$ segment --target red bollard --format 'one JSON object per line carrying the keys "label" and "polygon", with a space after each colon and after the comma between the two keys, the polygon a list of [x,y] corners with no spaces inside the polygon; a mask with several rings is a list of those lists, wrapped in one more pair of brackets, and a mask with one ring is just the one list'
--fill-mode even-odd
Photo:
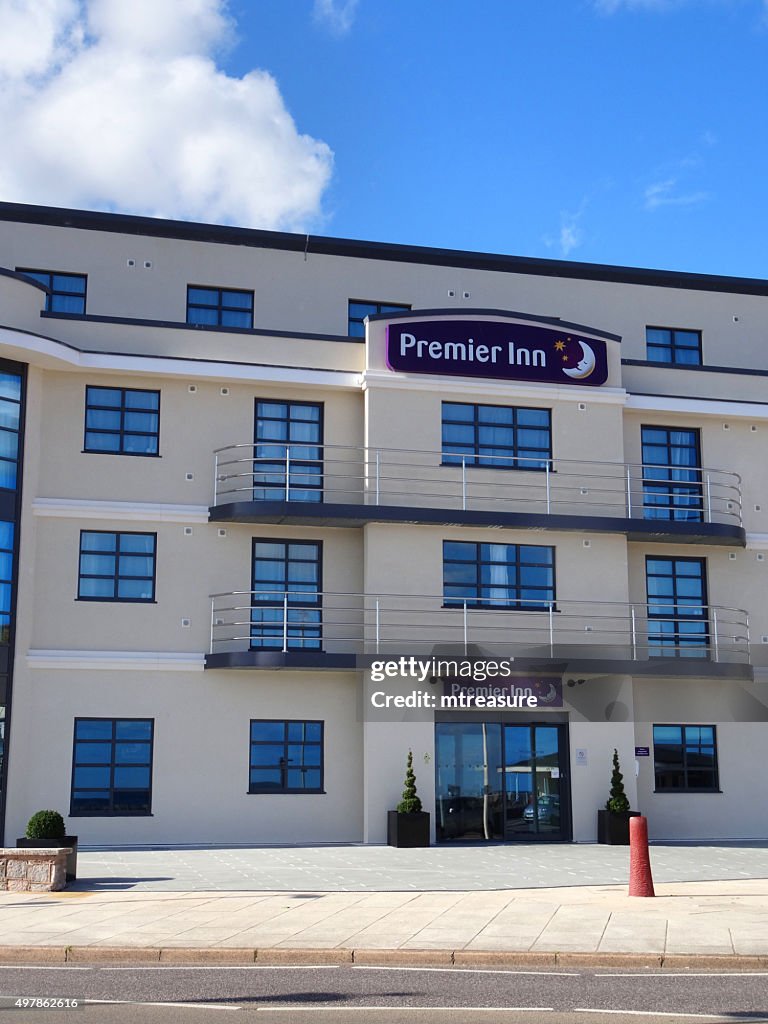
{"label": "red bollard", "polygon": [[649,856],[647,818],[643,816],[631,817],[629,821],[630,833],[630,860],[629,897],[651,897],[655,896]]}

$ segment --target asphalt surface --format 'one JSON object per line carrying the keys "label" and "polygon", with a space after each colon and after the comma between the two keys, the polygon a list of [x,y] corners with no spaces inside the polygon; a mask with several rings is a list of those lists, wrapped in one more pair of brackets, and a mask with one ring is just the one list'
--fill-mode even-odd
{"label": "asphalt surface", "polygon": [[[0,992],[7,1007],[9,997],[41,997],[85,1000],[85,1009],[73,1018],[108,1024],[140,1024],[219,1020],[233,1013],[286,1024],[350,1021],[372,1024],[467,1022],[544,1021],[548,1024],[582,1024],[591,1020],[662,1020],[768,1021],[768,972],[626,969],[568,970],[534,970],[351,966],[266,967],[87,965],[46,968],[9,966],[0,969]],[[70,1011],[23,1010],[17,1019],[60,1024]]]}

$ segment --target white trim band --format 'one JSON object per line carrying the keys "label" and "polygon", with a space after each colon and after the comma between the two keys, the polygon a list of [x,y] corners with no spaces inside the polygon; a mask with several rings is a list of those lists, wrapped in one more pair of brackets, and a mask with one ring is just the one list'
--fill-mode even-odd
{"label": "white trim band", "polygon": [[64,650],[38,650],[28,650],[26,658],[28,667],[32,668],[80,670],[84,669],[150,671],[179,671],[196,672],[204,670],[205,655],[201,653],[173,652]]}
{"label": "white trim band", "polygon": [[58,498],[37,498],[32,501],[32,511],[34,515],[48,517],[82,518],[112,520],[176,522],[179,523],[208,523],[208,506],[113,501]]}
{"label": "white trim band", "polygon": [[768,420],[768,404],[734,401],[721,401],[694,397],[686,398],[658,395],[646,395],[630,394],[626,405],[627,411],[647,411],[678,412],[690,415],[722,417],[726,419],[745,418],[756,420]]}
{"label": "white trim band", "polygon": [[546,402],[557,401],[568,401],[595,404],[625,405],[629,395],[623,388],[609,387],[591,388],[574,385],[549,385],[510,380],[495,380],[484,378],[464,378],[448,376],[405,374],[390,371],[366,370],[361,379],[363,391],[373,388],[393,388],[461,394],[483,394],[536,399]]}

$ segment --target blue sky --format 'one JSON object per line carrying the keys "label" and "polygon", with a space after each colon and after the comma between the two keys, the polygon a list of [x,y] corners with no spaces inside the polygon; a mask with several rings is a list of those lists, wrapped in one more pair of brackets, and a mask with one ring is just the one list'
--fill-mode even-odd
{"label": "blue sky", "polygon": [[[187,18],[159,20],[151,0],[51,0],[61,6],[49,54],[31,53],[16,77],[27,115],[16,122],[15,170],[0,165],[0,198],[244,224],[404,243],[768,278],[766,236],[768,5],[764,0],[467,0],[177,0]],[[60,154],[51,154],[51,112],[65,112],[76,124]],[[88,76],[101,75],[100,100],[82,87]]]}

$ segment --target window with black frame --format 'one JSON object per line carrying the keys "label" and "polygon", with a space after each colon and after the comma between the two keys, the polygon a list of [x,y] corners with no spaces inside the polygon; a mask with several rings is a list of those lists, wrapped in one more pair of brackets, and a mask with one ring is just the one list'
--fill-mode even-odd
{"label": "window with black frame", "polygon": [[442,462],[448,465],[462,465],[500,469],[543,470],[552,461],[551,412],[547,409],[485,405],[466,403],[442,402]]}
{"label": "window with black frame", "polygon": [[482,609],[547,610],[555,603],[554,548],[547,546],[443,541],[444,602],[446,606],[469,606]]}
{"label": "window with black frame", "polygon": [[283,500],[309,502],[323,501],[323,404],[292,401],[256,400],[255,411],[255,437],[253,479],[253,500]]}
{"label": "window with black frame", "polygon": [[705,572],[706,560],[694,558],[661,558],[646,556],[647,620],[649,656],[674,657],[706,657],[708,652],[709,628]]}
{"label": "window with black frame", "polygon": [[254,292],[249,290],[204,286],[190,286],[187,290],[187,323],[196,325],[230,327],[246,329],[253,329]]}
{"label": "window with black frame", "polygon": [[646,349],[648,361],[676,365],[702,365],[702,331],[696,330],[647,326],[646,331]]}
{"label": "window with black frame", "polygon": [[70,815],[75,816],[114,816],[147,815],[151,813],[151,788],[154,723],[152,719],[120,719],[76,718],[74,725],[74,741]]}
{"label": "window with black frame", "polygon": [[253,540],[253,562],[250,639],[251,649],[317,651],[321,650],[321,543],[316,542]]}
{"label": "window with black frame", "polygon": [[81,315],[85,314],[87,277],[83,274],[17,268],[18,272],[22,273],[44,285],[49,289],[45,307],[47,312],[62,313]]}
{"label": "window with black frame", "polygon": [[85,428],[84,451],[90,453],[148,456],[158,455],[160,391],[155,390],[86,386]]}
{"label": "window with black frame", "polygon": [[643,471],[643,494],[644,518],[679,521],[703,521],[703,500],[700,446],[700,433],[698,429],[684,429],[656,426],[642,426],[641,431]]}
{"label": "window with black frame", "polygon": [[348,337],[365,337],[365,319],[369,316],[391,313],[409,312],[412,306],[406,304],[392,303],[363,300],[348,300]]}
{"label": "window with black frame", "polygon": [[80,546],[78,600],[129,602],[153,602],[155,597],[156,559],[156,548],[157,536],[153,533],[120,533],[108,531],[80,531]]}
{"label": "window with black frame", "polygon": [[18,469],[20,455],[19,440],[21,425],[22,377],[17,373],[0,370],[0,490],[16,490]]}
{"label": "window with black frame", "polygon": [[715,725],[675,725],[653,725],[655,789],[659,792],[688,791],[710,792],[719,790]]}
{"label": "window with black frame", "polygon": [[280,793],[323,792],[323,721],[299,721],[265,720],[251,720],[250,730],[249,793]]}

